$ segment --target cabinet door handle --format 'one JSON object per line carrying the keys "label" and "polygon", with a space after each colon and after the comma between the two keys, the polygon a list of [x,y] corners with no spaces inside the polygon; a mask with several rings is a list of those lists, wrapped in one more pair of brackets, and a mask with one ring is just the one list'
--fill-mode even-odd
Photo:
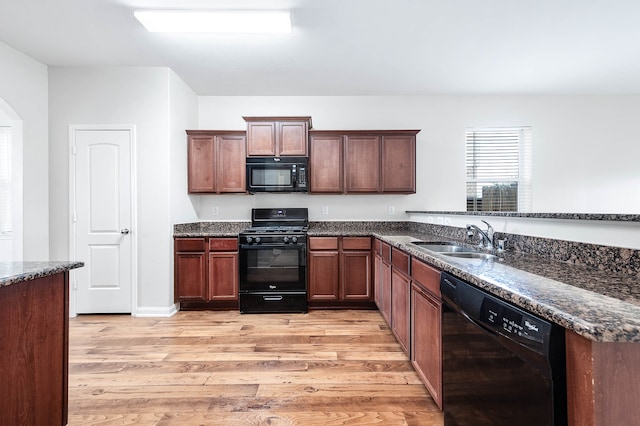
{"label": "cabinet door handle", "polygon": [[124,235],[126,235],[130,233],[129,229],[125,228],[123,229],[121,229],[120,233]]}

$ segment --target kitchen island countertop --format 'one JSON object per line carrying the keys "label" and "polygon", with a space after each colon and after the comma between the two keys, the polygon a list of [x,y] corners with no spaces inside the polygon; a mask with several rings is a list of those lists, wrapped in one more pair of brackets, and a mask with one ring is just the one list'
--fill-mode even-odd
{"label": "kitchen island countertop", "polygon": [[640,285],[637,277],[627,275],[607,273],[591,268],[564,262],[555,261],[536,256],[515,252],[498,252],[499,260],[468,261],[422,249],[411,243],[415,241],[441,241],[442,237],[426,234],[392,235],[385,231],[379,232],[373,230],[371,234],[421,260],[471,283],[499,297],[564,327],[588,339],[603,342],[640,342]]}
{"label": "kitchen island countertop", "polygon": [[56,274],[84,266],[84,262],[72,261],[25,261],[21,262],[0,262],[0,287],[4,287]]}

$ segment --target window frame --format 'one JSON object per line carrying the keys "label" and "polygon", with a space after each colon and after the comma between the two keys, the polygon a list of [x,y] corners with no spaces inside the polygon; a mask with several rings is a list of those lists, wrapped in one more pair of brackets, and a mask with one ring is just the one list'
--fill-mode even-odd
{"label": "window frame", "polygon": [[[466,211],[471,212],[496,211],[509,212],[532,212],[532,131],[531,126],[506,126],[504,127],[469,127],[465,129],[465,175]],[[485,191],[498,195],[498,208],[484,209],[481,204],[488,202],[482,195]],[[502,202],[503,193],[507,200],[503,206]],[[499,170],[502,162],[505,170]],[[515,139],[517,144],[512,144]],[[490,146],[496,144],[494,148]]]}

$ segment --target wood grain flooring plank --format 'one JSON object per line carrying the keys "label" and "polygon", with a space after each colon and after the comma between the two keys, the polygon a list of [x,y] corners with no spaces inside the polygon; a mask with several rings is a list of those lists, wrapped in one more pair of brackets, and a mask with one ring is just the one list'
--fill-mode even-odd
{"label": "wood grain flooring plank", "polygon": [[242,315],[235,311],[182,311],[169,318],[135,318],[125,315],[84,315],[70,320],[69,391],[69,425],[76,425],[368,425],[442,426],[442,415],[417,376],[406,356],[377,311],[312,311],[307,314]]}

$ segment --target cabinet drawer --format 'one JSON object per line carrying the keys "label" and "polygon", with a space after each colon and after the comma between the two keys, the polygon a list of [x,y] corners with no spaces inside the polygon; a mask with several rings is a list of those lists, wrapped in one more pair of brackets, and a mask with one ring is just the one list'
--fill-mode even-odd
{"label": "cabinet drawer", "polygon": [[343,237],[343,250],[371,250],[371,237]]}
{"label": "cabinet drawer", "polygon": [[338,237],[309,237],[309,250],[338,250]]}
{"label": "cabinet drawer", "polygon": [[440,271],[416,259],[412,259],[411,263],[412,279],[436,296],[440,296]]}
{"label": "cabinet drawer", "polygon": [[205,251],[205,238],[177,238],[174,243],[175,251],[182,252],[200,252]]}
{"label": "cabinet drawer", "polygon": [[233,238],[209,238],[209,251],[238,251],[238,243],[237,239]]}
{"label": "cabinet drawer", "polygon": [[396,248],[392,248],[392,254],[391,258],[393,267],[399,270],[405,274],[409,275],[410,260],[410,256],[402,251]]}

